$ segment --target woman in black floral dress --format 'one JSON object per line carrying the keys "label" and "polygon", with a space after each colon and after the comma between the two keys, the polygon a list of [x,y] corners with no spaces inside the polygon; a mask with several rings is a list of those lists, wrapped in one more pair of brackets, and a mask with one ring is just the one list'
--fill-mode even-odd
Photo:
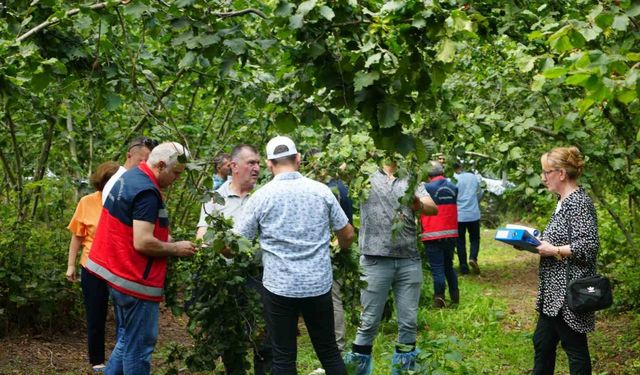
{"label": "woman in black floral dress", "polygon": [[578,186],[577,181],[583,170],[584,160],[579,150],[575,147],[558,147],[541,156],[543,182],[549,191],[558,195],[559,199],[556,209],[543,234],[543,241],[537,249],[540,255],[539,285],[536,309],[540,313],[533,339],[535,351],[534,374],[554,374],[556,351],[559,341],[569,358],[570,374],[591,374],[591,366],[586,333],[593,331],[595,327],[595,313],[575,313],[566,306],[566,292],[568,282],[574,279],[596,275],[596,259],[599,248],[596,211],[593,202],[582,187]]}

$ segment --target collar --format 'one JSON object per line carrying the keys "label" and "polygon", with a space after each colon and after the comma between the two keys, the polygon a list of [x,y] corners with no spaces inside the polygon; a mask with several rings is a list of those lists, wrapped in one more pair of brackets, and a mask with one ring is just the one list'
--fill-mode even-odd
{"label": "collar", "polygon": [[162,198],[162,193],[156,178],[153,172],[145,161],[142,161],[138,166],[139,169],[145,174],[149,177],[152,182],[156,187],[160,193],[160,194]]}
{"label": "collar", "polygon": [[436,176],[431,178],[430,177],[430,181],[434,181],[443,180],[446,178],[443,176]]}
{"label": "collar", "polygon": [[302,176],[298,171],[294,171],[292,172],[284,172],[277,175],[273,178],[274,181],[281,180],[294,180],[300,178],[302,178]]}

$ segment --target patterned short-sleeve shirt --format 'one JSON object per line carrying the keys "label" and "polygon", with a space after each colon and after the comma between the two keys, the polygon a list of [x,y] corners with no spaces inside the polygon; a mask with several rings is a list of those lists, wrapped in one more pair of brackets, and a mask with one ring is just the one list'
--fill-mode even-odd
{"label": "patterned short-sleeve shirt", "polygon": [[264,267],[263,284],[268,291],[281,296],[296,298],[314,297],[327,293],[332,286],[332,272],[329,247],[331,229],[335,231],[344,228],[348,223],[347,218],[334,195],[326,185],[304,177],[298,172],[277,174],[272,180],[254,193],[246,203],[243,217],[234,225],[234,232],[253,240],[259,233],[260,246],[263,252],[263,263]]}
{"label": "patterned short-sleeve shirt", "polygon": [[[361,222],[359,234],[359,244],[361,253],[365,255],[401,258],[412,258],[419,257],[416,232],[417,228],[415,213],[411,208],[400,204],[399,200],[405,193],[409,186],[407,178],[400,178],[390,179],[383,171],[377,171],[370,178],[371,187],[368,198],[361,206]],[[399,214],[404,226],[394,237],[392,231],[393,224]],[[421,198],[429,195],[422,184],[418,184],[415,195]]]}

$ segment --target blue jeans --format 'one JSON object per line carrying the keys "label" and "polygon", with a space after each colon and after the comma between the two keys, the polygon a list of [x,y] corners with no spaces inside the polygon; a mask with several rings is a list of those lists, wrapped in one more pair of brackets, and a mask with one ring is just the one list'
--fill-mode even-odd
{"label": "blue jeans", "polygon": [[467,222],[458,222],[457,254],[459,259],[460,269],[462,273],[469,273],[469,267],[467,262],[466,241],[466,233],[468,230],[469,234],[470,250],[469,259],[476,261],[478,260],[479,247],[480,243],[480,220]]}
{"label": "blue jeans", "polygon": [[142,375],[150,373],[151,356],[157,340],[159,312],[159,303],[140,299],[120,292],[111,287],[110,292],[115,307],[118,326],[118,339],[107,364],[105,375]]}
{"label": "blue jeans", "polygon": [[442,239],[423,241],[425,248],[427,257],[430,265],[433,281],[435,295],[444,295],[448,283],[450,294],[458,290],[458,282],[456,273],[453,266],[453,257],[456,240],[455,238],[444,238]]}
{"label": "blue jeans", "polygon": [[372,346],[377,333],[384,308],[390,289],[393,288],[397,312],[398,330],[398,342],[402,344],[414,344],[416,340],[418,307],[423,276],[420,257],[410,258],[398,258],[362,255],[360,261],[364,274],[363,278],[367,283],[367,287],[361,291],[361,303],[363,307],[360,323],[354,344],[364,346]]}

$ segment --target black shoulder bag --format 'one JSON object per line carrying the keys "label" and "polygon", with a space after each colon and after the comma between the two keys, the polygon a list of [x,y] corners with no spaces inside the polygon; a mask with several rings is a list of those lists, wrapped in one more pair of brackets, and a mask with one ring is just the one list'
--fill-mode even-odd
{"label": "black shoulder bag", "polygon": [[[569,309],[577,313],[581,313],[592,312],[608,308],[612,305],[613,301],[612,291],[610,282],[608,278],[604,276],[598,275],[575,279],[569,282],[569,266],[570,260],[568,260],[566,266],[567,292],[567,304]],[[569,236],[571,241],[571,228],[569,226]]]}

